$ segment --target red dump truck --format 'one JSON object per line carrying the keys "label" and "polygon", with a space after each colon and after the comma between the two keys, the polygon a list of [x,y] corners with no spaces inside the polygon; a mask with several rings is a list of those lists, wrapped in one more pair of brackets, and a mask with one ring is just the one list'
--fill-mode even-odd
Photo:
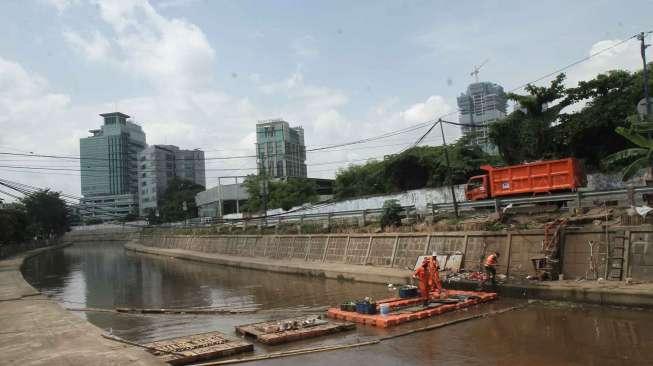
{"label": "red dump truck", "polygon": [[487,171],[488,174],[471,177],[465,188],[466,200],[473,201],[505,196],[530,195],[560,191],[573,191],[586,184],[586,177],[577,159],[573,158],[567,158],[558,160],[540,161],[505,167],[494,167],[484,164],[481,169]]}

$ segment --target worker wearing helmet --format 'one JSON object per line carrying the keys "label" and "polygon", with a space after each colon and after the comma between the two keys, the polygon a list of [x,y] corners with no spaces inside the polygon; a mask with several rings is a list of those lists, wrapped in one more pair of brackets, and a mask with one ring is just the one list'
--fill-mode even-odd
{"label": "worker wearing helmet", "polygon": [[430,298],[430,284],[429,257],[425,257],[420,266],[414,271],[413,278],[418,278],[418,285],[423,302],[424,306],[428,306]]}
{"label": "worker wearing helmet", "polygon": [[[493,286],[496,287],[496,268],[500,254],[499,252],[492,252],[486,258],[484,264],[484,269],[492,283]],[[487,281],[487,280],[483,282],[485,283]]]}

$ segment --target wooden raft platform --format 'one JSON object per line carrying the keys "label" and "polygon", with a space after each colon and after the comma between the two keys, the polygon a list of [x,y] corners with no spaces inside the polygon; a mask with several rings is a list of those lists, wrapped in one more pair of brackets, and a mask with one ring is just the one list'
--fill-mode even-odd
{"label": "wooden raft platform", "polygon": [[162,340],[143,345],[150,349],[150,352],[162,360],[173,365],[183,365],[194,362],[207,360],[249,351],[253,351],[253,345],[246,342],[225,337],[222,333],[216,331],[212,332]]}
{"label": "wooden raft platform", "polygon": [[314,325],[285,330],[278,330],[278,324],[282,324],[292,322],[297,322],[300,324],[308,317],[293,318],[236,326],[236,331],[240,334],[255,337],[258,342],[271,345],[285,343],[307,338],[311,338],[342,331],[354,329],[356,324],[348,322],[335,322],[328,320],[318,319]]}
{"label": "wooden raft platform", "polygon": [[[449,299],[439,302],[439,291],[431,292],[431,303],[429,307],[421,307],[423,301],[421,297],[402,299],[404,298],[393,298],[377,301],[377,314],[372,315],[340,310],[339,308],[332,308],[328,309],[327,316],[331,318],[338,319],[385,328],[411,321],[427,318],[451,311],[472,306],[481,303],[491,301],[497,298],[497,294],[495,293],[468,291],[448,290]],[[382,315],[378,313],[380,304],[388,304],[390,308],[390,313],[386,315]],[[459,301],[452,299],[458,297]]]}

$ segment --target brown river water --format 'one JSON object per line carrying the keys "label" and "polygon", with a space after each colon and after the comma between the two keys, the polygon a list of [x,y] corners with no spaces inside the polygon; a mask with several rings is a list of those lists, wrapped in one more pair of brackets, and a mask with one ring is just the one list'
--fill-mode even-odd
{"label": "brown river water", "polygon": [[[366,296],[384,298],[393,296],[384,285],[349,282],[234,268],[128,252],[119,245],[79,244],[59,250],[50,251],[28,260],[23,269],[24,276],[32,285],[69,308],[104,308],[125,307],[148,308],[226,307],[258,311],[256,313],[233,315],[137,315],[96,312],[74,312],[97,326],[126,339],[141,343],[162,339],[217,330],[235,336],[234,325],[287,317]],[[435,330],[417,333],[368,346],[275,359],[257,362],[272,365],[602,365],[653,365],[653,311],[579,305],[564,303],[536,302],[514,299],[501,299],[494,302],[385,330],[358,325],[357,330],[278,346],[255,345],[255,355],[292,349],[361,342],[471,315],[527,304],[524,308],[493,316],[468,321]]]}

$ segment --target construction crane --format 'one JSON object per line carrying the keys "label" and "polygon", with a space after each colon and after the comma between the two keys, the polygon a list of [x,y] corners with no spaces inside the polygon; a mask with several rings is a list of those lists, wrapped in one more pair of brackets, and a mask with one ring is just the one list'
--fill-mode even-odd
{"label": "construction crane", "polygon": [[479,81],[479,77],[478,79],[479,70],[490,60],[488,59],[487,59],[480,64],[481,65],[476,65],[475,64],[474,69],[470,74],[470,76],[474,76],[475,78],[475,82],[478,83]]}

